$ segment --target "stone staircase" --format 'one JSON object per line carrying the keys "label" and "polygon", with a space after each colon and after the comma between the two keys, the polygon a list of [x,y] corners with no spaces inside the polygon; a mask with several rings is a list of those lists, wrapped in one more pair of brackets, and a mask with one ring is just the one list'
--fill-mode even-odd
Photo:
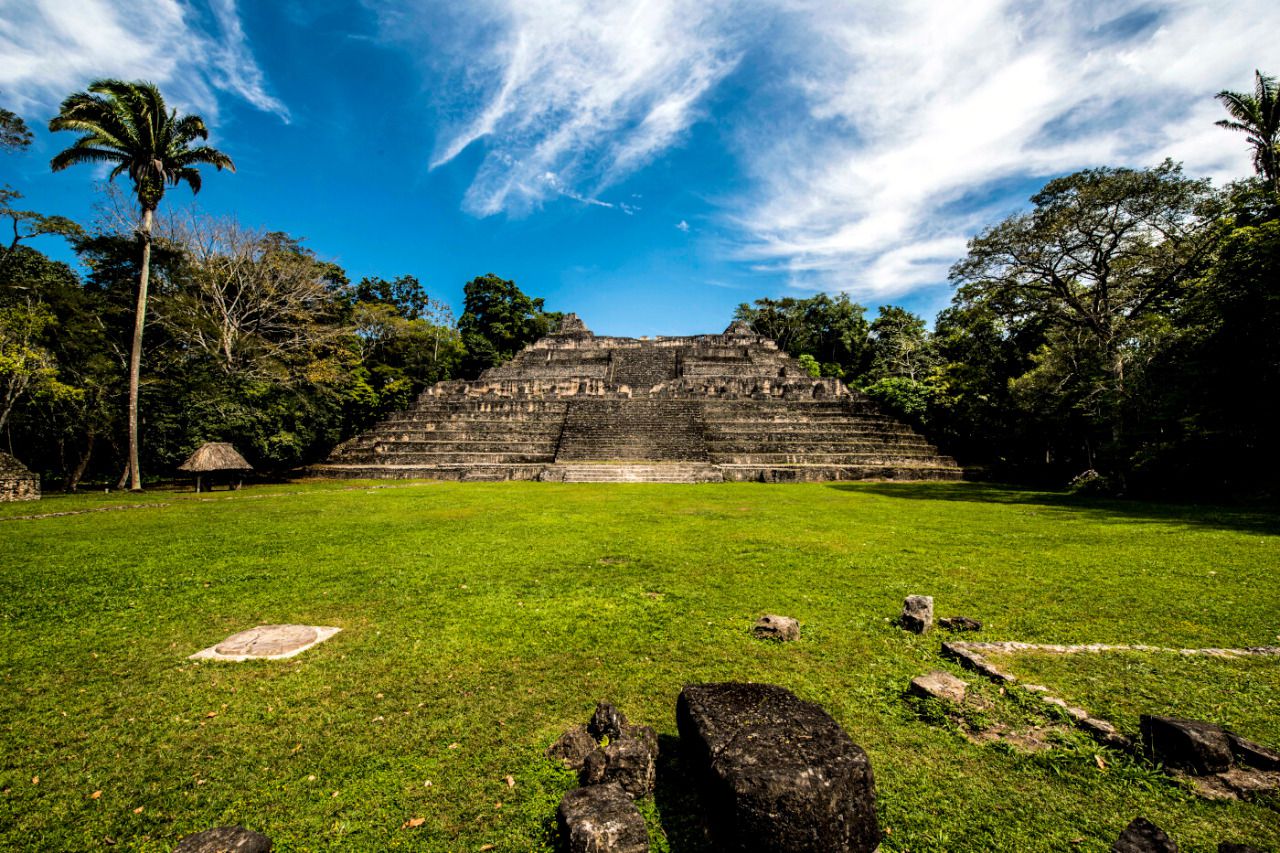
{"label": "stone staircase", "polygon": [[688,462],[707,460],[700,406],[697,401],[678,399],[583,399],[570,402],[556,456],[558,462],[587,461]]}
{"label": "stone staircase", "polygon": [[655,463],[558,463],[546,468],[538,479],[550,482],[581,483],[627,483],[638,482],[661,483],[700,483],[723,482],[724,478],[719,468],[707,463],[689,463],[677,462]]}
{"label": "stone staircase", "polygon": [[727,480],[786,482],[862,479],[959,479],[961,468],[910,428],[879,411],[871,401],[833,379],[813,379],[774,344],[737,322],[721,335],[647,339],[595,337],[571,314],[559,331],[529,346],[510,361],[469,382],[443,382],[425,391],[411,409],[392,415],[367,432],[337,447],[326,462],[310,469],[319,476],[383,478],[426,477],[457,480],[538,480],[568,482],[716,482]]}

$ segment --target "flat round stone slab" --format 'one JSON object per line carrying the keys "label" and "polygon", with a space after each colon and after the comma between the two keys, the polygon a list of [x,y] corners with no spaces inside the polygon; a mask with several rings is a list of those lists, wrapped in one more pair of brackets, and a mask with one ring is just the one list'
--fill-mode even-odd
{"label": "flat round stone slab", "polygon": [[318,633],[315,627],[303,625],[264,625],[234,634],[215,646],[216,653],[231,656],[245,655],[255,657],[267,657],[286,654],[299,650],[317,640]]}

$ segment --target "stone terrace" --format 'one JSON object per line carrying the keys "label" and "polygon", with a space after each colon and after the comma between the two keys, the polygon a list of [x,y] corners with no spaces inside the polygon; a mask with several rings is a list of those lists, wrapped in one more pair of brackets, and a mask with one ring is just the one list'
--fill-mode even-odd
{"label": "stone terrace", "polygon": [[389,417],[369,431],[339,446],[313,473],[321,476],[474,480],[536,479],[575,482],[709,482],[727,480],[778,482],[866,479],[959,479],[960,468],[910,428],[879,411],[871,401],[833,378],[813,379],[774,343],[737,321],[721,335],[644,338],[597,337],[574,315],[568,315],[556,332],[530,345],[508,362],[485,372],[479,380],[442,382],[424,392],[412,408]]}

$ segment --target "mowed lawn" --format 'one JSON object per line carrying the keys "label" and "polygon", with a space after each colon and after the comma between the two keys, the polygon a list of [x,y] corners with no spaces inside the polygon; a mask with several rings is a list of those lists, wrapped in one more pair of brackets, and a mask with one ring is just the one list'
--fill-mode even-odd
{"label": "mowed lawn", "polygon": [[[933,594],[939,615],[969,615],[986,623],[975,639],[1234,647],[1280,644],[1280,519],[1266,512],[1086,500],[972,484],[616,485],[422,483],[383,488],[309,482],[213,494],[84,495],[0,507],[0,517],[140,503],[164,505],[33,520],[0,520],[0,848],[20,850],[169,850],[180,836],[214,825],[243,824],[271,835],[279,850],[539,851],[552,844],[555,805],[574,779],[542,758],[545,747],[604,698],[663,736],[658,797],[644,805],[656,850],[705,850],[697,825],[698,804],[678,755],[673,706],[682,684],[744,679],[780,684],[824,706],[872,757],[886,851],[1105,851],[1128,821],[1142,814],[1165,828],[1184,851],[1211,851],[1222,839],[1280,849],[1280,803],[1211,803],[1137,761],[1067,732],[1034,754],[1000,742],[981,744],[903,695],[911,677],[935,668],[963,672],[939,656],[944,635],[908,636],[891,623],[907,593]],[[1131,729],[1143,710],[1207,716],[1280,747],[1280,659],[1194,662],[1156,654],[1005,660],[1009,666]],[[186,656],[252,625],[287,622],[340,626],[337,637],[286,662],[196,663]],[[750,625],[766,611],[798,617],[804,637],[786,646],[752,639]],[[991,715],[1027,723],[1038,710],[977,687],[1012,708]]]}

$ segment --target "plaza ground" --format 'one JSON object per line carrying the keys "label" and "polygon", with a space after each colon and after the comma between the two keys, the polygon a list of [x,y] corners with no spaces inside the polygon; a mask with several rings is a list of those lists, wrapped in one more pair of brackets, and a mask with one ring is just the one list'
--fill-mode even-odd
{"label": "plaza ground", "polygon": [[[214,493],[89,494],[0,507],[0,848],[51,850],[168,850],[182,834],[235,822],[271,835],[279,850],[539,850],[550,844],[555,805],[574,779],[542,758],[544,748],[604,698],[661,734],[660,789],[644,807],[656,850],[705,850],[675,739],[674,704],[684,683],[718,680],[771,681],[824,706],[869,753],[876,774],[885,851],[1106,850],[1128,821],[1141,814],[1165,828],[1185,851],[1210,851],[1223,840],[1280,848],[1280,802],[1207,802],[1138,759],[1099,746],[1016,696],[1003,696],[939,655],[944,634],[909,635],[891,624],[907,593],[933,594],[939,615],[968,615],[986,623],[977,639],[1059,643],[1135,643],[1175,648],[1280,646],[1280,519],[1273,510],[1212,508],[1097,500],[975,484],[620,485],[309,482]],[[1140,712],[1175,714],[1217,721],[1270,746],[1280,746],[1280,658],[1226,660],[1120,653],[1096,656],[1009,655],[999,664],[1134,732]],[[911,678],[938,667],[963,675],[992,705],[982,716],[1013,731],[1044,729],[1047,749],[974,738],[965,725],[903,695]],[[189,661],[187,656],[249,626],[270,623],[333,625],[343,633],[290,660],[233,664]],[[793,644],[753,640],[750,625],[765,612],[797,616],[804,635]],[[81,513],[21,521],[16,515]]]}

